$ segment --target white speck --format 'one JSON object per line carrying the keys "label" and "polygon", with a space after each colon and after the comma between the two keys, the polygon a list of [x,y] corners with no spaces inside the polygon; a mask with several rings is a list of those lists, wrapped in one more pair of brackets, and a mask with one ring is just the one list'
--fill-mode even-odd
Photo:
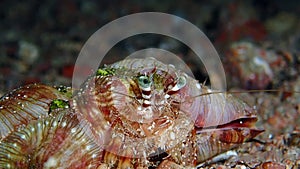
{"label": "white speck", "polygon": [[170,136],[171,140],[175,140],[175,133],[174,132],[170,132]]}
{"label": "white speck", "polygon": [[86,149],[87,151],[91,149],[91,146],[89,145],[85,147],[87,148]]}
{"label": "white speck", "polygon": [[97,154],[92,154],[92,158],[96,158],[97,156]]}
{"label": "white speck", "polygon": [[142,110],[142,107],[140,106],[137,107],[138,110]]}
{"label": "white speck", "polygon": [[243,124],[243,121],[241,121],[238,123]]}
{"label": "white speck", "polygon": [[55,167],[57,164],[57,159],[53,158],[55,157],[51,157],[45,162],[44,167],[45,168]]}
{"label": "white speck", "polygon": [[54,121],[53,123],[53,127],[56,127],[57,125],[57,121]]}
{"label": "white speck", "polygon": [[269,139],[273,139],[273,134],[269,134],[268,137]]}
{"label": "white speck", "polygon": [[170,67],[175,69],[175,66],[173,64],[169,64]]}
{"label": "white speck", "polygon": [[211,93],[213,91],[211,89],[207,89],[207,93]]}
{"label": "white speck", "polygon": [[196,83],[196,87],[199,89],[201,89],[201,85],[198,83]]}
{"label": "white speck", "polygon": [[17,144],[15,143],[12,144],[14,145],[12,146],[17,147]]}
{"label": "white speck", "polygon": [[34,132],[35,130],[35,128],[33,127],[31,127],[31,131]]}
{"label": "white speck", "polygon": [[233,156],[238,156],[236,151],[231,150],[229,151],[228,151],[224,153],[220,154],[216,156],[211,159],[213,161],[211,162],[216,162],[228,159]]}
{"label": "white speck", "polygon": [[242,169],[246,169],[247,168],[243,165],[239,167]]}
{"label": "white speck", "polygon": [[23,139],[26,139],[26,136],[25,135],[21,135],[22,140]]}
{"label": "white speck", "polygon": [[9,164],[5,165],[8,167],[6,168],[11,168],[11,165]]}
{"label": "white speck", "polygon": [[258,56],[256,56],[255,58],[254,56],[253,62],[258,65],[262,67],[263,67],[263,68],[265,71],[269,76],[273,77],[273,74],[271,69],[268,63],[262,58]]}
{"label": "white speck", "polygon": [[111,85],[113,83],[110,81],[106,83],[108,84],[106,85]]}
{"label": "white speck", "polygon": [[170,98],[170,95],[167,94],[163,97],[166,99]]}
{"label": "white speck", "polygon": [[71,133],[75,133],[76,132],[76,128],[72,128],[71,131]]}
{"label": "white speck", "polygon": [[28,96],[27,95],[23,95],[23,98],[27,98]]}
{"label": "white speck", "polygon": [[65,121],[62,123],[62,127],[65,127],[67,124]]}

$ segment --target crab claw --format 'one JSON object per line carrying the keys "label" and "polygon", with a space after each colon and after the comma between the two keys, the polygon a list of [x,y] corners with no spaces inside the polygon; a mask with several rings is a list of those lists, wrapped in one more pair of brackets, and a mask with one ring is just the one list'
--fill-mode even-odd
{"label": "crab claw", "polygon": [[197,131],[197,162],[199,163],[216,155],[224,152],[236,147],[245,142],[255,137],[259,134],[265,130],[255,128],[253,127],[258,118],[242,118],[223,125],[220,125],[213,128],[212,127],[199,129]]}

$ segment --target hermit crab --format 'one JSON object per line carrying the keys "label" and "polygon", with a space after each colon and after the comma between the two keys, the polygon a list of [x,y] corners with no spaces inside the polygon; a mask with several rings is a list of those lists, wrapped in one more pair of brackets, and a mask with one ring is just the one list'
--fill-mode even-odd
{"label": "hermit crab", "polygon": [[92,76],[88,78],[78,91],[71,94],[72,89],[65,87],[52,87],[40,84],[32,84],[17,89],[3,96],[0,102],[0,168],[96,168],[100,169],[159,168],[194,168],[200,163],[216,155],[235,147],[259,134],[262,130],[253,127],[257,119],[254,109],[227,93],[215,92],[188,75],[171,65],[167,65],[153,58],[145,59],[127,59],[102,67]]}

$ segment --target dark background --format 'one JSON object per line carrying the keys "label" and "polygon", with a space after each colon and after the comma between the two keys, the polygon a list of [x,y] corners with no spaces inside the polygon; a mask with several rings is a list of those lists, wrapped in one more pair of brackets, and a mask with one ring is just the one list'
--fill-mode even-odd
{"label": "dark background", "polygon": [[[222,59],[226,59],[226,52],[231,43],[242,40],[260,45],[291,52],[295,54],[299,54],[299,39],[300,35],[299,22],[300,5],[299,1],[262,0],[228,1],[209,0],[197,1],[176,1],[172,0],[166,1],[157,0],[149,1],[120,1],[114,0],[110,1],[82,0],[60,0],[36,1],[32,0],[24,1],[9,0],[0,2],[0,95],[14,88],[28,83],[39,82],[51,85],[59,84],[70,85],[73,67],[81,47],[93,33],[107,23],[122,16],[133,13],[150,11],[170,13],[182,17],[199,27],[209,38],[215,46]],[[151,47],[161,47],[175,53],[184,58],[194,58],[193,53],[184,45],[170,38],[154,35],[145,35],[141,36],[135,36],[122,41],[108,53],[109,57],[104,61],[110,63],[123,58],[136,50]],[[201,71],[200,65],[191,65],[191,67],[200,81],[205,80],[205,72]],[[192,62],[194,59],[186,59]]]}

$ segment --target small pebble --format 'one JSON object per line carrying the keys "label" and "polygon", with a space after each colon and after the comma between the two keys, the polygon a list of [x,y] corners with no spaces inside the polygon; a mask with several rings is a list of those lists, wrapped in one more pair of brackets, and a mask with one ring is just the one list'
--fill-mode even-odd
{"label": "small pebble", "polygon": [[19,47],[18,54],[21,59],[28,64],[30,64],[30,65],[34,63],[39,56],[39,51],[36,45],[33,44],[25,41],[20,41],[19,43]]}

